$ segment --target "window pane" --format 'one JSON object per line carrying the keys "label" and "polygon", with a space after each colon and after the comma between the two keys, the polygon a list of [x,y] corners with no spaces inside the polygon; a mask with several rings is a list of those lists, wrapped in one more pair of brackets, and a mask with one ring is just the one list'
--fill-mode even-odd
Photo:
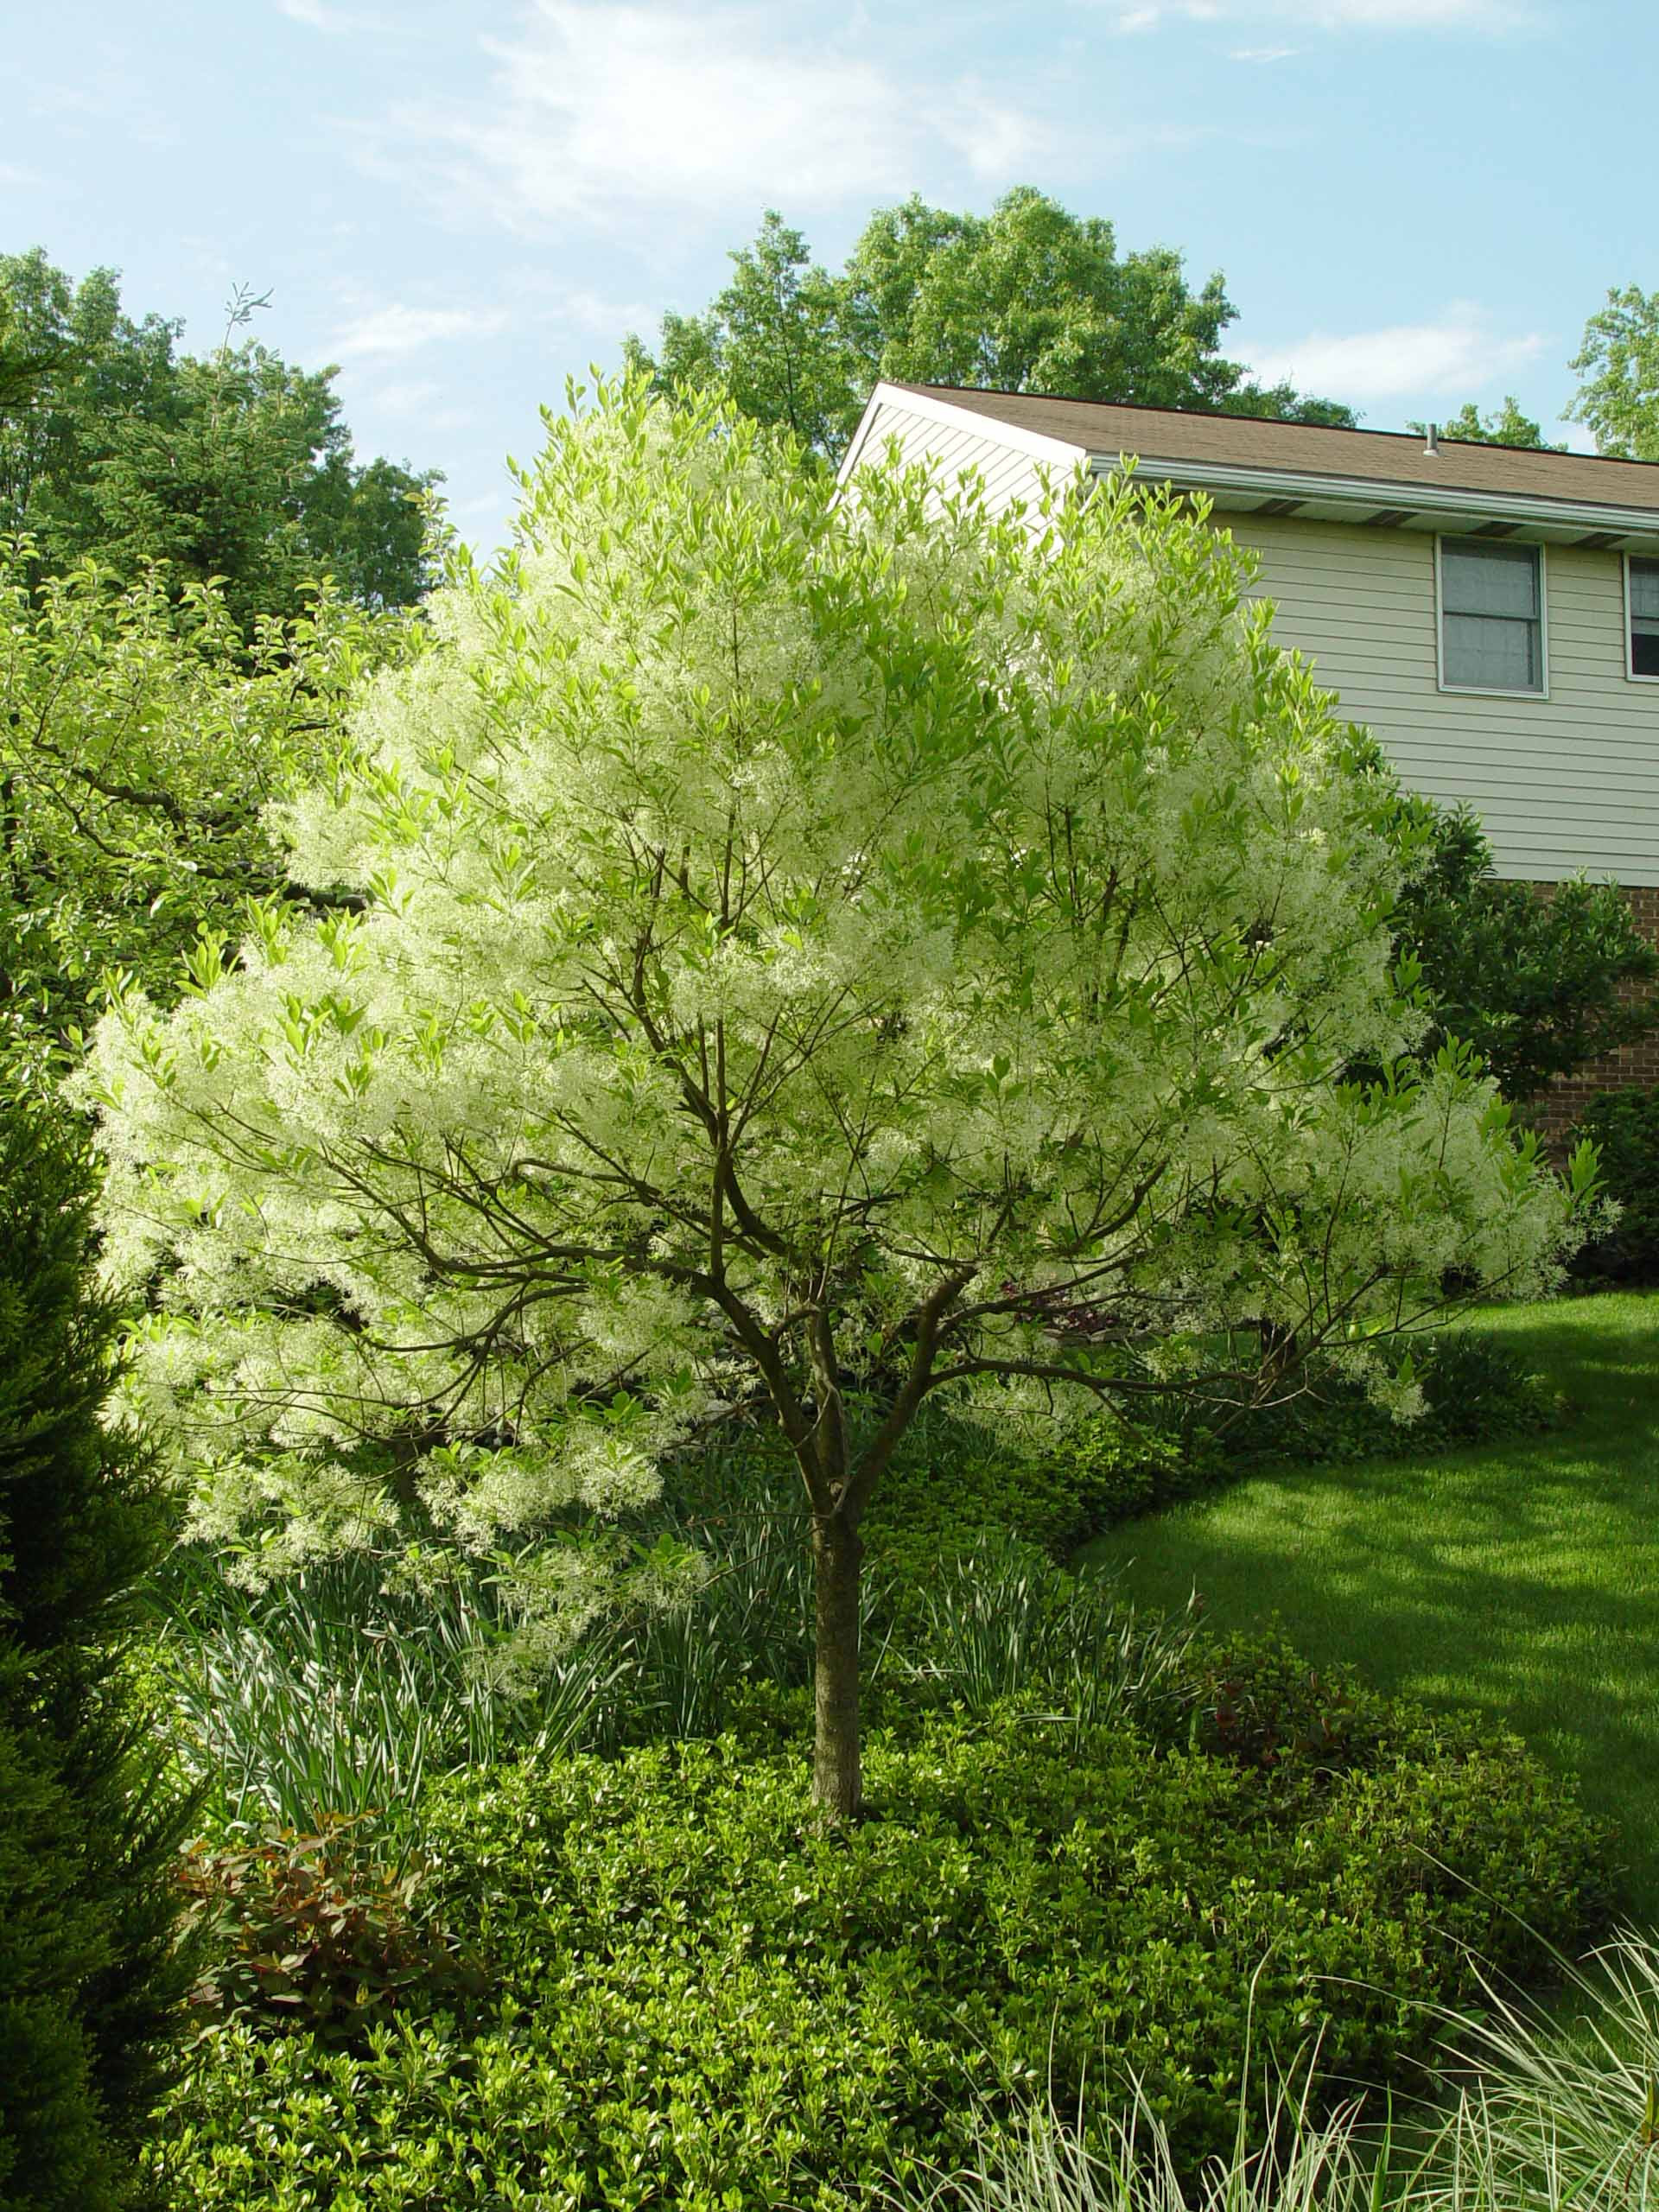
{"label": "window pane", "polygon": [[1630,603],[1632,616],[1659,620],[1659,563],[1632,558],[1630,563]]}
{"label": "window pane", "polygon": [[1540,681],[1537,625],[1534,622],[1446,613],[1444,620],[1444,681],[1449,684],[1514,690],[1539,690]]}
{"label": "window pane", "polygon": [[1538,612],[1536,548],[1478,545],[1467,541],[1448,541],[1443,543],[1441,578],[1444,607],[1448,613],[1533,618]]}
{"label": "window pane", "polygon": [[1659,677],[1659,626],[1633,628],[1630,644],[1631,671],[1635,675]]}

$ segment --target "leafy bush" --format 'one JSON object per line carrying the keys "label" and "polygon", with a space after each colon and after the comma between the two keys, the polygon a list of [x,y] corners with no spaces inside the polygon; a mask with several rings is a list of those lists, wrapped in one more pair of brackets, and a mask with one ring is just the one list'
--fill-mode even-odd
{"label": "leafy bush", "polygon": [[[1447,807],[1395,785],[1392,811],[1395,838],[1412,856],[1394,915],[1396,955],[1416,961],[1433,1023],[1418,1050],[1431,1057],[1449,1036],[1472,1045],[1510,1100],[1535,1098],[1554,1080],[1652,1033],[1659,1024],[1659,961],[1618,885],[1576,879],[1557,883],[1543,896],[1533,885],[1496,877],[1489,841],[1469,806]],[[1357,751],[1373,773],[1394,780],[1369,732],[1359,738]]]}
{"label": "leafy bush", "polygon": [[132,2136],[156,2093],[159,2054],[183,1980],[172,1945],[176,1907],[170,1876],[186,1810],[157,1773],[156,1718],[136,1693],[124,1656],[134,1586],[168,1537],[149,1454],[130,1430],[104,1424],[121,1314],[92,1287],[87,1223],[93,1182],[86,1159],[44,1122],[8,1106],[0,1109],[0,2212],[105,2212],[130,2196]]}
{"label": "leafy bush", "polygon": [[1352,1379],[1327,1370],[1310,1374],[1305,1389],[1274,1406],[1257,1409],[1242,1419],[1226,1438],[1233,1469],[1274,1460],[1312,1464],[1351,1462],[1406,1452],[1416,1455],[1548,1431],[1560,1421],[1560,1402],[1552,1387],[1506,1347],[1459,1330],[1426,1338],[1413,1351],[1413,1365],[1426,1402],[1421,1416],[1408,1424],[1398,1423]]}
{"label": "leafy bush", "polygon": [[1508,1971],[1536,1971],[1547,1942],[1573,1942],[1592,1892],[1595,1834],[1570,1798],[1510,1739],[1407,1732],[1364,1768],[1328,1777],[1294,1761],[1254,1768],[1106,1729],[1057,1733],[1018,1707],[980,1723],[935,1715],[908,1745],[874,1742],[868,1777],[875,1816],[855,1827],[822,1827],[798,1756],[766,1758],[731,1740],[518,1767],[440,1788],[429,1808],[435,1910],[487,1960],[503,1993],[470,2035],[443,2013],[376,2031],[348,2057],[304,2032],[272,2039],[236,2022],[207,2037],[156,2157],[163,2181],[192,2206],[454,2208],[818,2208],[964,2153],[976,2107],[1010,2114],[1048,2082],[1065,2101],[1083,2082],[1139,2075],[1184,2166],[1229,2141],[1249,2049],[1287,2064],[1319,2044],[1323,2081],[1398,2079],[1429,2047],[1427,2004],[1459,2002],[1475,1988],[1465,1946]]}
{"label": "leafy bush", "polygon": [[1236,1763],[1265,1768],[1294,1759],[1327,1772],[1354,1766],[1375,1764],[1389,1739],[1389,1726],[1411,1710],[1365,1688],[1348,1669],[1314,1668],[1275,1630],[1209,1644],[1197,1653],[1188,1740],[1195,1747]]}
{"label": "leafy bush", "polygon": [[1659,1281],[1659,1090],[1630,1087],[1593,1098],[1580,1119],[1579,1133],[1599,1146],[1605,1194],[1618,1203],[1622,1213],[1613,1230],[1580,1255],[1580,1272],[1641,1282]]}
{"label": "leafy bush", "polygon": [[237,1848],[194,1847],[181,1878],[199,1925],[212,1930],[215,1961],[190,1994],[195,2007],[226,2018],[304,2025],[324,2044],[359,2044],[369,2029],[404,2011],[425,2013],[443,2004],[457,2008],[482,1994],[487,1981],[478,1964],[424,1908],[425,1874],[417,1864],[387,1872],[348,1822],[340,1821],[308,1835],[280,1831],[251,1835]]}

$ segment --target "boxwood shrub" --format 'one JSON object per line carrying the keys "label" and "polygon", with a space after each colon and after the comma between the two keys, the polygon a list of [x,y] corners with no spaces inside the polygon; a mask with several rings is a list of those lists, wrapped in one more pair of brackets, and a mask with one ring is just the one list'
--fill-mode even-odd
{"label": "boxwood shrub", "polygon": [[1129,1730],[1060,1731],[1037,1711],[1008,1705],[982,1722],[932,1714],[900,1743],[877,1737],[868,1753],[872,1818],[843,1830],[820,1827],[799,1756],[766,1751],[766,1723],[719,1740],[508,1768],[439,1788],[427,1807],[437,1897],[456,1933],[493,1967],[498,1994],[468,2032],[442,2012],[386,2026],[349,2051],[235,2018],[205,2033],[156,2157],[157,2178],[179,2203],[266,2212],[451,2212],[533,2204],[545,2212],[824,2209],[962,2151],[968,2113],[1139,2076],[1187,2163],[1226,2143],[1243,2070],[1313,2050],[1332,2082],[1399,2082],[1434,2040],[1433,2006],[1474,1995],[1470,1952],[1522,1979],[1538,1972],[1547,1943],[1573,1945],[1596,1903],[1596,1834],[1567,1792],[1511,1739],[1437,1726],[1401,1707],[1339,1766],[1306,1753],[1262,1762],[1154,1745]]}

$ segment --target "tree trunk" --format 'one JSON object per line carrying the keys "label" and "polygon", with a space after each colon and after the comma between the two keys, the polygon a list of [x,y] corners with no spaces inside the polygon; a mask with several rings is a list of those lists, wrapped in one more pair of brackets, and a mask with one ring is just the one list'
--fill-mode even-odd
{"label": "tree trunk", "polygon": [[833,1819],[855,1819],[861,1809],[859,1691],[861,1541],[855,1526],[849,1525],[841,1512],[815,1516],[813,1530],[816,1611],[814,1795]]}

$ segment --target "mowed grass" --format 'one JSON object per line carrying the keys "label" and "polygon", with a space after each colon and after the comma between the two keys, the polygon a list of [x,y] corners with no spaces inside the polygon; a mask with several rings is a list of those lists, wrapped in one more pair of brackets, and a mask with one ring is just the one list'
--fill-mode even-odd
{"label": "mowed grass", "polygon": [[1509,1723],[1550,1763],[1579,1777],[1586,1802],[1618,1823],[1628,1910],[1659,1923],[1659,1295],[1623,1294],[1478,1313],[1466,1325],[1513,1347],[1567,1395],[1572,1410],[1560,1432],[1510,1445],[1347,1466],[1259,1475],[1213,1499],[1123,1525],[1090,1546],[1085,1556],[1118,1572],[1135,1599],[1175,1606],[1196,1586],[1213,1624],[1245,1629],[1277,1619],[1313,1661],[1351,1661],[1379,1686]]}

